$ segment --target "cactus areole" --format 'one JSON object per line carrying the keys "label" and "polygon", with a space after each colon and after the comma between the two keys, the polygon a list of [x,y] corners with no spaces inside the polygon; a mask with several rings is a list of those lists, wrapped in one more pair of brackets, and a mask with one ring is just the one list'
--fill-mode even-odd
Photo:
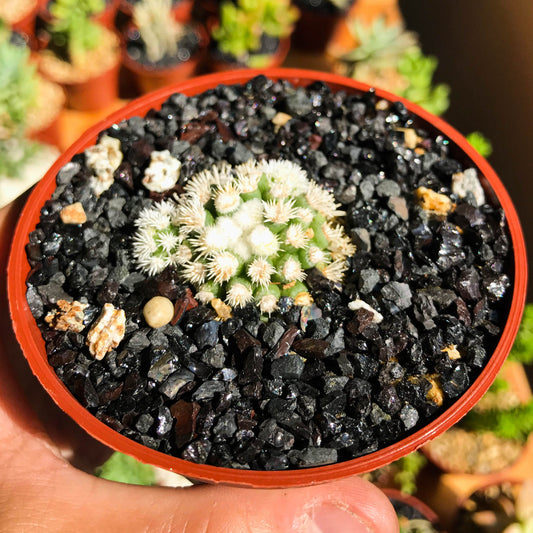
{"label": "cactus areole", "polygon": [[305,282],[307,269],[316,268],[331,281],[340,282],[346,267],[346,259],[356,251],[337,218],[344,216],[333,196],[308,178],[306,172],[297,164],[284,160],[276,160],[257,162],[252,160],[235,168],[225,162],[195,175],[188,182],[182,195],[157,203],[141,212],[136,222],[137,231],[133,239],[133,250],[139,270],[154,276],[172,264],[178,267],[184,280],[196,289],[196,298],[205,304],[216,298],[222,299],[232,307],[242,307],[254,300],[263,313],[269,314],[276,310],[279,298],[285,296],[293,298],[298,306],[313,303]]}

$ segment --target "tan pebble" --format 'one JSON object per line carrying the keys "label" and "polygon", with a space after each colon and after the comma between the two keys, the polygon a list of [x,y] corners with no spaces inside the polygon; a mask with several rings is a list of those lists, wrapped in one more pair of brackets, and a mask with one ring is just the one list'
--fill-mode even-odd
{"label": "tan pebble", "polygon": [[402,131],[404,134],[404,142],[406,147],[410,149],[415,149],[422,140],[417,134],[415,130],[411,128],[397,128],[397,131]]}
{"label": "tan pebble", "polygon": [[296,295],[296,296],[294,300],[294,305],[299,306],[306,306],[311,305],[314,301],[310,293],[306,292],[301,292]]}
{"label": "tan pebble", "polygon": [[79,201],[70,205],[65,206],[60,212],[60,218],[64,224],[83,224],[87,221],[87,217],[83,207]]}
{"label": "tan pebble", "polygon": [[122,340],[125,334],[125,323],[126,319],[124,310],[119,309],[115,309],[113,305],[105,302],[100,315],[91,328],[87,336],[86,342],[90,352],[97,360],[101,360],[106,354],[118,346]]}
{"label": "tan pebble", "polygon": [[292,119],[292,116],[286,113],[280,112],[279,112],[272,118],[272,122],[275,126],[275,132],[277,133],[281,127],[287,123],[288,121]]}
{"label": "tan pebble", "polygon": [[168,298],[160,296],[155,296],[146,303],[143,309],[143,315],[148,325],[153,328],[159,328],[169,323],[172,319],[174,315],[174,305]]}
{"label": "tan pebble", "polygon": [[375,108],[377,110],[381,110],[385,111],[389,109],[389,105],[390,105],[388,101],[384,99],[381,99],[376,103]]}
{"label": "tan pebble", "polygon": [[231,314],[232,309],[229,305],[225,304],[222,300],[218,298],[214,298],[210,302],[212,306],[217,313],[217,318],[222,321],[227,320],[232,317],[232,312]]}
{"label": "tan pebble", "polygon": [[434,376],[426,376],[426,379],[430,382],[431,386],[429,390],[426,395],[426,399],[438,406],[442,405],[444,398],[443,392],[440,384],[438,380],[438,377]]}
{"label": "tan pebble", "polygon": [[456,360],[461,358],[461,354],[460,353],[457,349],[457,345],[449,345],[441,349],[441,352],[446,352],[450,360]]}
{"label": "tan pebble", "polygon": [[420,187],[414,192],[419,201],[420,206],[425,210],[430,211],[438,215],[447,215],[455,206],[449,197],[443,194],[438,193],[425,187]]}

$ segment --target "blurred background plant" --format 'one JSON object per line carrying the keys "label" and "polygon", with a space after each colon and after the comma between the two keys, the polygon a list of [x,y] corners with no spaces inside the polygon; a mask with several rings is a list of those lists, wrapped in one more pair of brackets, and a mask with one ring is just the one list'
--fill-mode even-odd
{"label": "blurred background plant", "polygon": [[73,63],[82,62],[86,52],[97,47],[102,35],[102,28],[90,18],[105,9],[105,0],[54,0],[49,9],[52,16],[52,20],[49,26],[50,38],[51,40],[49,46],[58,56]]}
{"label": "blurred background plant", "polygon": [[355,48],[339,57],[338,69],[342,73],[360,81],[383,88],[393,93],[408,99],[437,115],[444,113],[449,106],[449,87],[445,84],[433,84],[433,76],[439,61],[434,57],[423,54],[416,34],[405,30],[402,24],[388,25],[383,18],[377,18],[370,24],[365,24],[356,19],[349,23],[349,28],[357,44]]}
{"label": "blurred background plant", "polygon": [[219,15],[219,23],[213,29],[211,34],[221,52],[230,55],[250,67],[262,67],[268,60],[268,54],[262,53],[263,40],[264,36],[279,40],[283,39],[289,36],[298,17],[298,10],[291,4],[290,0],[238,0],[234,2],[227,0],[220,4]]}
{"label": "blurred background plant", "polygon": [[146,55],[151,62],[156,63],[166,56],[176,56],[178,53],[178,41],[184,33],[184,27],[173,17],[171,0],[143,0],[134,5],[133,10],[133,21],[138,30],[146,48]]}

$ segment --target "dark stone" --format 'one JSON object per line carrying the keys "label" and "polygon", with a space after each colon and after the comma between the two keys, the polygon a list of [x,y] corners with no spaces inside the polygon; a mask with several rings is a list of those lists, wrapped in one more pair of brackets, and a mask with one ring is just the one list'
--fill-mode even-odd
{"label": "dark stone", "polygon": [[299,379],[304,369],[305,363],[297,353],[290,353],[272,361],[271,368],[271,374],[274,378],[291,379]]}
{"label": "dark stone", "polygon": [[299,354],[304,357],[308,357],[316,359],[322,359],[326,357],[326,352],[329,347],[329,343],[325,340],[314,339],[310,338],[306,338],[295,342],[293,345],[293,349]]}
{"label": "dark stone", "polygon": [[201,349],[207,346],[213,346],[217,343],[218,337],[218,331],[220,324],[220,322],[212,320],[201,325],[195,332],[194,336],[195,342],[198,348]]}

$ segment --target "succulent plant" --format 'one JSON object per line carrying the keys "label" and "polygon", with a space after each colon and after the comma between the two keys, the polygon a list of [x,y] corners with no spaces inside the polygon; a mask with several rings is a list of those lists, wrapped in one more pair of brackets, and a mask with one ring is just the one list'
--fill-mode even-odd
{"label": "succulent plant", "polygon": [[2,75],[0,79],[0,139],[8,139],[19,130],[24,128],[27,112],[30,107],[35,103],[37,95],[37,80],[36,67],[29,62],[30,52],[28,48],[17,46],[10,41],[11,32],[3,32],[0,41],[0,71]]}
{"label": "succulent plant", "polygon": [[86,51],[94,49],[99,43],[102,30],[99,25],[92,21],[89,17],[105,9],[105,0],[55,0],[50,9],[53,19],[50,25],[51,45],[59,53],[64,55],[73,62],[82,56]]}
{"label": "succulent plant", "polygon": [[231,55],[250,66],[261,66],[259,62],[264,61],[266,56],[250,57],[252,53],[258,51],[261,47],[261,38],[263,34],[278,38],[285,38],[292,32],[293,26],[298,17],[298,10],[291,4],[290,0],[237,0],[237,2],[227,1],[223,2],[220,7],[220,21],[218,26],[213,29],[212,36],[217,41],[219,49],[223,52]]}
{"label": "succulent plant", "polygon": [[335,218],[344,215],[332,195],[307,178],[306,172],[296,164],[282,159],[265,162],[251,161],[233,168],[227,162],[199,173],[188,181],[183,195],[143,210],[136,222],[138,229],[133,239],[133,252],[140,270],[154,276],[170,265],[179,265],[183,279],[197,288],[196,298],[205,303],[221,297],[232,307],[241,307],[252,301],[256,302],[263,313],[273,313],[281,296],[293,297],[297,305],[309,305],[312,301],[305,283],[307,269],[316,268],[327,278],[335,282],[341,282],[347,257],[355,253],[355,247]]}
{"label": "succulent plant", "polygon": [[466,134],[466,138],[471,145],[484,157],[489,157],[493,151],[491,142],[479,131],[474,131],[467,135]]}
{"label": "succulent plant", "polygon": [[406,31],[401,24],[388,25],[383,18],[379,18],[369,25],[365,25],[356,20],[349,26],[358,44],[356,48],[340,57],[345,73],[358,80],[381,87],[406,98],[418,104],[437,115],[444,113],[449,105],[449,87],[444,84],[433,85],[433,75],[438,63],[437,59],[432,56],[427,56],[422,53],[416,33]]}
{"label": "succulent plant", "polygon": [[183,25],[176,21],[172,13],[172,5],[171,0],[142,0],[133,7],[133,20],[139,31],[141,37],[146,47],[146,54],[149,60],[156,63],[166,56],[176,56],[178,51],[178,47],[177,43],[184,32]]}

